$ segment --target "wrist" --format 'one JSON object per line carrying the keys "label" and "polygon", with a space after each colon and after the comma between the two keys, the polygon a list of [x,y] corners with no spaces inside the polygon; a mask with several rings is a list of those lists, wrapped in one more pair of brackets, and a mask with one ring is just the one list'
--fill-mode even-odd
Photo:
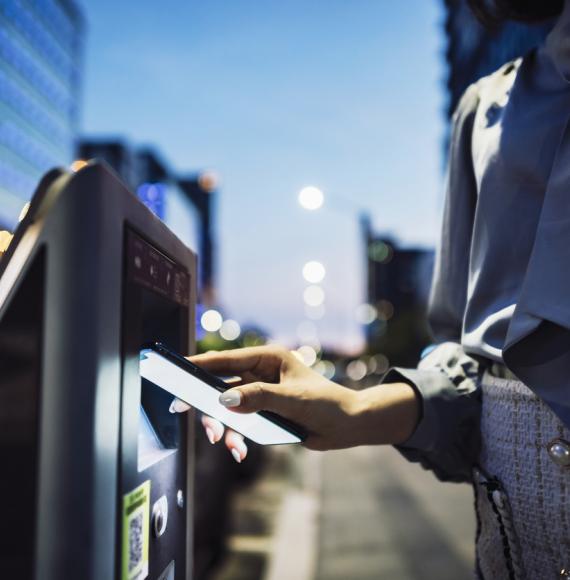
{"label": "wrist", "polygon": [[421,400],[415,389],[408,384],[403,382],[383,384],[355,392],[355,402],[353,414],[355,445],[388,444],[401,444],[411,437],[415,430],[419,421],[421,412]]}

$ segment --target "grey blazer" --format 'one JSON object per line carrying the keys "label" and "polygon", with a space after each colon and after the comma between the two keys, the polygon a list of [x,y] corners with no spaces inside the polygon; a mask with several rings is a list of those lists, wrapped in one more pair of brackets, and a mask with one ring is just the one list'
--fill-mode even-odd
{"label": "grey blazer", "polygon": [[[570,428],[570,125],[570,85],[557,69],[561,62],[570,70],[570,56],[562,55],[560,45],[566,37],[560,31],[553,33],[546,45],[474,84],[466,92],[454,116],[442,241],[438,253],[429,309],[430,324],[439,343],[421,362],[417,369],[391,369],[383,382],[404,380],[415,386],[423,401],[423,416],[414,434],[400,449],[408,459],[420,462],[443,480],[469,480],[479,449],[480,388],[479,382],[483,369],[494,361],[502,362],[549,406],[566,426]],[[545,158],[533,183],[527,206],[521,205],[521,218],[530,224],[521,252],[512,254],[520,263],[511,265],[502,251],[502,260],[490,266],[512,281],[514,300],[500,296],[506,305],[497,315],[482,298],[493,300],[494,280],[488,277],[482,290],[478,276],[493,259],[494,247],[504,249],[510,243],[508,223],[490,215],[496,210],[503,220],[518,219],[517,215],[506,215],[498,190],[495,199],[480,199],[478,163],[501,163],[497,156],[481,161],[476,150],[483,133],[505,109],[504,130],[508,130],[508,101],[514,97],[540,103],[551,118],[547,147],[533,151],[534,142],[513,143],[533,161],[541,152]],[[559,84],[552,92],[552,102],[535,98],[532,85],[537,74],[549,88],[555,75]],[[500,137],[498,148],[510,146]],[[542,119],[537,115],[538,130],[542,130]],[[517,204],[516,190],[509,201]],[[494,241],[487,241],[490,230]],[[485,316],[493,322],[481,321]]]}

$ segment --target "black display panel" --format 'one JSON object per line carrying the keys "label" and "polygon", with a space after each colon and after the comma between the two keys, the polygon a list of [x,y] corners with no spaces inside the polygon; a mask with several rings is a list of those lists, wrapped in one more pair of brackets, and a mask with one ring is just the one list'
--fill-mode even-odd
{"label": "black display panel", "polygon": [[[142,345],[151,340],[165,340],[184,351],[188,343],[188,334],[190,279],[188,272],[134,231],[127,229],[125,239],[125,262],[123,292],[123,379],[121,413],[121,440],[119,479],[117,537],[124,543],[124,523],[123,501],[133,491],[150,481],[150,511],[159,498],[166,497],[168,508],[168,522],[164,534],[158,537],[153,531],[152,514],[149,514],[151,527],[149,539],[148,579],[157,579],[170,564],[173,568],[176,580],[183,580],[186,574],[187,524],[188,500],[185,496],[188,485],[188,416],[168,413],[172,397],[162,390],[139,377],[139,353]],[[123,570],[128,552],[124,545],[118,550],[117,577],[124,578]],[[183,501],[179,502],[179,492],[183,493]]]}
{"label": "black display panel", "polygon": [[44,307],[46,254],[42,249],[36,256],[20,282],[12,291],[12,296],[2,312],[0,320],[0,463],[3,467],[0,479],[0,496],[2,500],[2,531],[0,535],[0,578],[32,579],[36,530],[38,441],[38,416]]}

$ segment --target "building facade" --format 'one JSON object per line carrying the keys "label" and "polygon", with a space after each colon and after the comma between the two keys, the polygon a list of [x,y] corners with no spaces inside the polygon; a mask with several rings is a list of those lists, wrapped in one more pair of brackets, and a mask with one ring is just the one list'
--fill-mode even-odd
{"label": "building facade", "polygon": [[422,248],[401,248],[393,239],[375,234],[372,229],[368,218],[363,218],[361,222],[366,254],[367,290],[367,302],[372,308],[375,315],[373,321],[366,321],[365,332],[368,354],[374,355],[379,354],[386,356],[391,365],[406,366],[415,366],[422,351],[430,342],[426,313],[434,262],[434,250]]}
{"label": "building facade", "polygon": [[29,200],[40,177],[52,167],[69,164],[73,157],[77,132],[81,74],[82,45],[85,26],[81,11],[73,0],[0,0],[0,227],[13,228],[24,203]]}
{"label": "building facade", "polygon": [[472,83],[482,77],[491,73],[507,62],[524,54],[540,43],[548,33],[554,23],[548,22],[537,25],[529,25],[509,21],[492,29],[484,27],[475,17],[468,5],[467,0],[444,0],[446,11],[445,23],[446,45],[446,57],[448,64],[447,80],[448,96],[447,111],[449,118],[455,109],[465,89]]}
{"label": "building facade", "polygon": [[106,161],[121,177],[130,188],[187,246],[198,252],[199,257],[198,272],[199,297],[201,305],[210,306],[216,304],[215,283],[214,209],[216,194],[216,181],[213,175],[208,173],[181,176],[171,170],[168,164],[152,148],[135,148],[122,141],[115,141],[84,139],[79,142],[77,156],[83,159],[100,159]]}

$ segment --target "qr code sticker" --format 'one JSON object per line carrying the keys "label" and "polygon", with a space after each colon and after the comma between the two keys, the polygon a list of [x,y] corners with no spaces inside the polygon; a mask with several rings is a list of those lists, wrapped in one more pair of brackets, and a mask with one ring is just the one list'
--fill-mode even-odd
{"label": "qr code sticker", "polygon": [[128,567],[129,573],[140,564],[143,558],[143,512],[141,511],[131,518],[129,524],[129,552]]}

